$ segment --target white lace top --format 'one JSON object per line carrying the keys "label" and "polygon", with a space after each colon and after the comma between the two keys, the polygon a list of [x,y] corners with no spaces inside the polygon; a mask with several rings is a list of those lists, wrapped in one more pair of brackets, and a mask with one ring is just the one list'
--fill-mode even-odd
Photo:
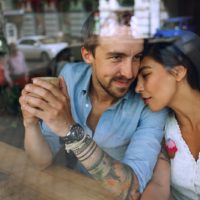
{"label": "white lace top", "polygon": [[182,137],[180,129],[178,124],[177,121],[174,116],[170,116],[167,121],[165,129],[165,140],[170,139],[174,141],[178,150],[177,151],[174,158],[171,158],[171,184],[172,188],[171,195],[171,200],[200,200],[200,152],[199,155],[198,160],[196,161],[190,151],[186,143]]}

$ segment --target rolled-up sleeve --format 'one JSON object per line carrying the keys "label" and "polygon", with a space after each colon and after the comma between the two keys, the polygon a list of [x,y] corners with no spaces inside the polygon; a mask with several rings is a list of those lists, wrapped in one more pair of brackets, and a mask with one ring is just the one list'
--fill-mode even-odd
{"label": "rolled-up sleeve", "polygon": [[131,167],[138,178],[140,186],[140,192],[142,192],[151,178],[153,173],[153,170],[157,160],[159,153],[161,149],[161,142],[164,135],[164,131],[163,130],[167,115],[168,112],[167,109],[160,112],[152,112],[145,106],[141,115],[138,126],[135,132],[132,137],[124,156],[123,162]]}

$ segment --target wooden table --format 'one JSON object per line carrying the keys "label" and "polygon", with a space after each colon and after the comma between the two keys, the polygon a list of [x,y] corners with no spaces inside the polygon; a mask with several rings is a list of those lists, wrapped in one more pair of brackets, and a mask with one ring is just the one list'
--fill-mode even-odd
{"label": "wooden table", "polygon": [[22,150],[1,142],[0,143],[0,199],[3,200],[112,200],[116,199],[109,193],[101,187],[100,183],[90,178],[86,177],[71,170],[65,168],[61,166],[53,166],[43,171],[36,169],[26,156],[25,152]]}

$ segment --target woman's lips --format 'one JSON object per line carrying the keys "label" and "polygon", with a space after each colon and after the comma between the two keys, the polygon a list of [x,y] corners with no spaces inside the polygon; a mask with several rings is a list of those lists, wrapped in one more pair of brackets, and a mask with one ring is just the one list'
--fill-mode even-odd
{"label": "woman's lips", "polygon": [[144,98],[143,96],[143,100],[145,104],[149,104],[149,102],[151,98],[152,97]]}

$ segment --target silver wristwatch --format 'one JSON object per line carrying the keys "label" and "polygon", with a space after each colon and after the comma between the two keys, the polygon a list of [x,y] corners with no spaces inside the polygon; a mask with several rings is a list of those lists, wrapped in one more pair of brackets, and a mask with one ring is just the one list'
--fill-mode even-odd
{"label": "silver wristwatch", "polygon": [[79,141],[82,140],[85,134],[84,135],[84,130],[81,126],[81,125],[77,123],[73,125],[72,125],[69,131],[66,136],[62,137],[62,141],[63,140],[65,144],[71,144]]}

